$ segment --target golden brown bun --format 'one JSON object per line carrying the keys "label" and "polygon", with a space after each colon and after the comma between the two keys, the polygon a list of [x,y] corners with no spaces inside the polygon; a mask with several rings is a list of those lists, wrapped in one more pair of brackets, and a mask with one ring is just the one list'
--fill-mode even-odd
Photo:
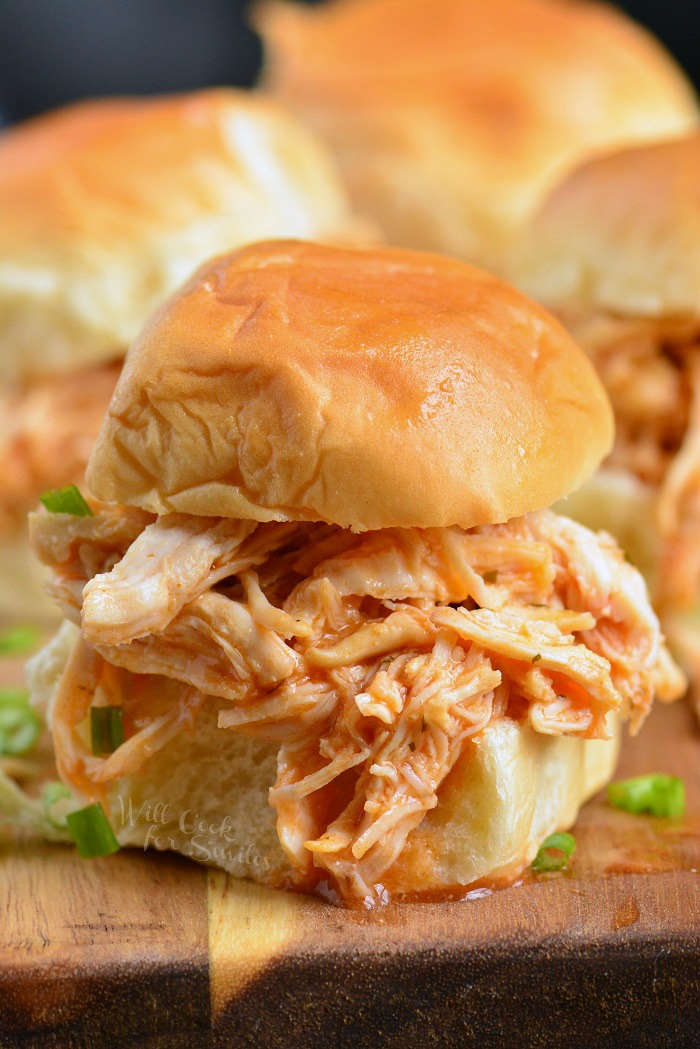
{"label": "golden brown bun", "polygon": [[158,513],[173,511],[264,520],[323,520],[357,530],[391,527],[471,526],[504,520],[546,506],[582,484],[612,445],[612,417],[607,398],[588,360],[553,317],[497,279],[462,262],[398,249],[348,250],[292,241],[258,243],[204,265],[152,320],[132,348],[88,466],[88,485],[97,498],[136,505]]}
{"label": "golden brown bun", "polygon": [[255,20],[265,40],[267,59],[263,86],[298,112],[322,134],[337,155],[353,202],[379,223],[390,243],[450,253],[494,268],[521,223],[565,170],[595,149],[680,134],[697,125],[698,111],[690,86],[671,58],[652,37],[611,6],[558,0],[338,0],[313,9],[290,3],[259,2]]}
{"label": "golden brown bun", "polygon": [[275,105],[241,91],[222,89],[162,98],[103,100],[77,104],[11,129],[0,138],[0,380],[76,368],[86,363],[121,356],[153,308],[209,256],[265,236],[323,237],[352,235],[355,228],[336,172],[326,152],[311,134]]}
{"label": "golden brown bun", "polygon": [[[617,723],[610,723],[613,739],[606,741],[545,736],[504,717],[482,731],[441,788],[439,804],[410,836],[406,850],[384,879],[393,892],[427,891],[464,885],[489,876],[513,876],[530,863],[543,839],[555,830],[571,826],[581,804],[611,778],[617,761],[619,734]],[[268,802],[268,791],[276,776],[276,745],[248,738],[216,727],[216,711],[205,706],[197,718],[194,732],[187,728],[138,772],[117,782],[110,791],[108,808],[120,844],[174,849],[199,861],[269,885],[283,885],[291,873],[275,831],[275,815]],[[66,623],[57,636],[32,662],[29,678],[33,704],[50,717],[51,695],[79,631]],[[36,829],[45,834],[38,814]]]}
{"label": "golden brown bun", "polygon": [[676,141],[618,151],[583,164],[556,188],[533,220],[524,244],[511,269],[517,282],[550,306],[581,311],[608,311],[636,316],[686,315],[695,318],[700,317],[700,133]]}

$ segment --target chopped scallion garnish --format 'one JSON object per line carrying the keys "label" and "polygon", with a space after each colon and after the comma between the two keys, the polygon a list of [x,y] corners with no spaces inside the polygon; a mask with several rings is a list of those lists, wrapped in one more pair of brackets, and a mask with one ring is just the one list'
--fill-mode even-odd
{"label": "chopped scallion garnish", "polygon": [[20,689],[0,689],[0,756],[16,756],[24,754],[35,745],[41,730],[41,723],[37,713],[29,706],[27,691]]}
{"label": "chopped scallion garnish", "polygon": [[26,689],[18,687],[9,687],[5,688],[0,688],[0,707],[4,705],[28,705],[28,693]]}
{"label": "chopped scallion garnish", "polygon": [[84,808],[68,814],[66,818],[68,829],[82,858],[94,858],[111,854],[119,850],[119,845],[109,822],[100,803],[94,803]]}
{"label": "chopped scallion garnish", "polygon": [[70,790],[62,783],[58,781],[50,781],[44,785],[42,793],[42,801],[46,817],[48,821],[54,828],[64,830],[67,825],[66,820],[60,821],[55,818],[54,807],[58,802],[72,798]]}
{"label": "chopped scallion garnish", "polygon": [[92,754],[97,755],[111,753],[124,742],[123,716],[122,708],[118,706],[101,706],[90,708],[91,746]]}
{"label": "chopped scallion garnish", "polygon": [[48,511],[52,513],[64,513],[76,516],[94,516],[91,509],[79,490],[75,485],[68,485],[64,487],[46,492],[39,498]]}
{"label": "chopped scallion garnish", "polygon": [[685,807],[685,790],[683,781],[675,776],[663,774],[648,774],[609,784],[607,790],[608,801],[613,806],[635,814],[645,813],[662,818],[677,818],[683,815]]}
{"label": "chopped scallion garnish", "polygon": [[538,872],[548,872],[565,870],[576,848],[575,838],[570,833],[560,832],[551,835],[543,842],[532,864],[532,869]]}
{"label": "chopped scallion garnish", "polygon": [[36,628],[30,625],[20,625],[12,628],[0,635],[0,656],[20,655],[32,650],[36,646],[38,639],[38,632]]}

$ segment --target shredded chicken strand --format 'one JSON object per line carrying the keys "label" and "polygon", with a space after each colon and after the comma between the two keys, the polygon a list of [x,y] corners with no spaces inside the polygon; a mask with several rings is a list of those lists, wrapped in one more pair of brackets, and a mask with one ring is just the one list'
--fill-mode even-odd
{"label": "shredded chicken strand", "polygon": [[270,688],[292,674],[300,659],[279,635],[255,621],[248,606],[211,591],[197,597],[159,633],[119,645],[96,644],[95,649],[108,661],[133,672],[160,675],[184,682],[210,695],[233,700],[242,699],[254,689]]}
{"label": "shredded chicken strand", "polygon": [[[53,719],[53,735],[61,776],[97,797],[111,780],[133,772],[195,718],[200,703],[218,703],[218,726],[278,743],[278,778],[270,792],[279,838],[300,886],[331,876],[346,898],[370,903],[381,895],[381,879],[400,856],[409,834],[439,802],[441,786],[474,737],[498,717],[524,719],[539,733],[606,737],[608,713],[618,710],[640,725],[656,691],[671,699],[684,685],[665,649],[641,580],[609,538],[547,511],[480,529],[388,530],[358,535],[320,524],[264,524],[172,515],[158,519],[140,512],[99,506],[93,519],[37,514],[30,527],[41,558],[53,567],[52,588],[71,617],[82,622],[82,638],[61,681]],[[84,729],[91,702],[106,702],[109,695],[121,695],[128,738],[112,755],[97,759],[86,750]]]}
{"label": "shredded chicken strand", "polygon": [[662,546],[654,599],[663,616],[674,609],[693,607],[700,594],[700,543],[696,540],[700,530],[700,334],[697,321],[682,318],[638,319],[602,314],[586,318],[564,318],[591,356],[612,400],[616,419],[616,443],[608,462],[612,466],[629,472],[656,491],[656,521]]}
{"label": "shredded chicken strand", "polygon": [[[344,895],[372,901],[375,886],[400,853],[411,830],[438,804],[437,790],[461,754],[465,741],[484,727],[494,717],[494,692],[502,677],[483,654],[473,647],[468,652],[452,643],[451,635],[439,634],[431,650],[379,672],[392,680],[401,699],[401,709],[395,714],[390,731],[378,731],[368,752],[341,750],[348,732],[342,717],[334,725],[333,734],[324,740],[327,751],[345,757],[345,769],[359,760],[364,762],[351,799],[317,839],[304,841],[304,849],[310,851],[317,866],[329,870]],[[343,710],[344,718],[363,716],[356,704]],[[296,862],[303,863],[306,857],[300,852]],[[374,681],[367,688],[369,695],[376,687]],[[271,800],[274,805],[278,798],[273,790]]]}

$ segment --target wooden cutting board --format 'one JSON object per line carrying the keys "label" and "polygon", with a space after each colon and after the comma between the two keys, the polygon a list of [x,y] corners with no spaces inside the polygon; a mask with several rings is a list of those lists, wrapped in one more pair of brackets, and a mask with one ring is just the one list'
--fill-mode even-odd
{"label": "wooden cutting board", "polygon": [[688,791],[688,812],[682,824],[667,824],[614,811],[597,798],[584,809],[576,829],[578,849],[574,874],[547,877],[458,902],[393,906],[371,914],[345,912],[313,899],[261,889],[168,855],[124,852],[103,860],[81,861],[69,848],[40,846],[0,851],[0,1047],[178,1048],[211,1047],[402,1047],[566,1047],[572,1049],[700,1046],[700,919],[697,893],[700,864],[700,739],[686,705],[657,709],[638,739],[626,741],[619,774],[667,771],[682,775]]}

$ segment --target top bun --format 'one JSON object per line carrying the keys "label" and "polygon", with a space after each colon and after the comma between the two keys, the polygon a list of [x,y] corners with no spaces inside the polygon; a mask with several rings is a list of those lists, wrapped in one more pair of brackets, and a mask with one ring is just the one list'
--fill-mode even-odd
{"label": "top bun", "polygon": [[267,54],[265,86],[304,116],[333,146],[355,205],[379,222],[389,242],[416,248],[442,251],[495,267],[520,225],[564,171],[595,149],[680,134],[697,124],[698,113],[691,87],[666,51],[646,32],[611,6],[558,0],[336,0],[317,8],[278,2],[259,3],[255,20],[263,35]]}
{"label": "top bun", "polygon": [[611,446],[613,427],[608,401],[589,361],[551,315],[494,277],[453,259],[394,249],[340,249],[293,241],[259,243],[206,264],[152,319],[130,352],[88,467],[88,487],[100,499],[134,505],[159,513],[174,511],[260,520],[322,520],[357,530],[391,527],[472,526],[505,520],[548,505],[584,483]]}
{"label": "top bun", "polygon": [[63,371],[122,355],[154,307],[209,256],[265,236],[316,237],[353,233],[348,206],[332,162],[313,136],[273,104],[241,92],[223,89],[163,98],[104,100],[77,104],[9,130],[0,137],[0,378],[23,378],[54,371]]}
{"label": "top bun", "polygon": [[694,319],[700,317],[700,132],[681,140],[627,149],[594,160],[578,168],[552,193],[534,220],[511,268],[518,283],[550,306],[578,311],[608,311],[638,317],[686,316]]}

